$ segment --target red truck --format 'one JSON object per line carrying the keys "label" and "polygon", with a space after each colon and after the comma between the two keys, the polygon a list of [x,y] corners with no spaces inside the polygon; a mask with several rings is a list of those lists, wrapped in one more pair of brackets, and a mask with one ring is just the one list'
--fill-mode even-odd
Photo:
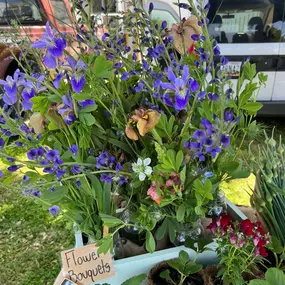
{"label": "red truck", "polygon": [[12,23],[15,22],[20,26],[20,33],[22,37],[31,39],[32,42],[40,38],[45,30],[46,22],[49,21],[51,25],[61,32],[72,33],[73,30],[71,26],[72,19],[70,11],[71,11],[69,0],[0,0],[0,78],[6,78],[7,75],[13,75],[18,66],[17,61],[13,59],[6,59],[11,54],[9,50],[13,45],[13,50],[16,55],[20,55],[20,51],[14,43],[11,43],[11,37],[9,40],[9,33],[13,33]]}

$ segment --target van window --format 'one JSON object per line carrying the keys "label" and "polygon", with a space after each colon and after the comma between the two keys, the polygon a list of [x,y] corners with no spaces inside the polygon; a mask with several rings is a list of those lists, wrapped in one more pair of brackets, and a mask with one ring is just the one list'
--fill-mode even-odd
{"label": "van window", "polygon": [[35,0],[0,0],[0,24],[4,24],[6,25],[10,24],[13,19],[21,24],[43,23],[43,19],[40,12]]}
{"label": "van window", "polygon": [[50,0],[51,3],[53,7],[54,13],[56,15],[54,15],[57,20],[61,25],[66,24],[71,24],[71,20],[70,20],[68,12],[66,7],[63,1],[64,0]]}
{"label": "van window", "polygon": [[153,20],[159,23],[161,23],[162,21],[166,21],[168,23],[168,27],[170,27],[173,25],[171,24],[176,24],[177,22],[176,18],[172,15],[170,11],[159,9],[154,9],[151,14],[152,21]]}
{"label": "van window", "polygon": [[210,22],[208,29],[211,35],[220,43],[251,43],[274,42],[279,42],[282,36],[285,32],[285,28],[283,20],[284,0],[210,0],[211,7],[208,15]]}
{"label": "van window", "polygon": [[116,1],[112,0],[95,0],[97,1],[93,1],[93,13],[101,13],[102,11],[102,7],[104,8],[106,12],[111,13],[116,13],[117,11],[116,5]]}

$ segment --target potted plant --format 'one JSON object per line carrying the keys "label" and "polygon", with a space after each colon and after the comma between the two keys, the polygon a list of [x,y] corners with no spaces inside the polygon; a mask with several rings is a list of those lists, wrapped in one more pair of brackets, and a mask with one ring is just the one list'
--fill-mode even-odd
{"label": "potted plant", "polygon": [[[227,76],[222,70],[215,74],[215,70],[227,64],[227,59],[221,56],[217,42],[210,38],[206,25],[209,6],[202,7],[191,2],[187,6],[178,4],[181,9],[192,9],[196,23],[202,30],[201,34],[191,34],[192,50],[179,56],[175,51],[176,46],[175,39],[182,37],[187,21],[183,20],[175,31],[180,37],[171,37],[165,21],[160,25],[153,23],[150,17],[153,5],[146,11],[139,7],[122,15],[125,31],[105,32],[101,39],[96,36],[97,27],[94,18],[84,10],[79,21],[75,26],[77,49],[72,44],[68,50],[66,38],[47,22],[46,30],[41,38],[30,46],[35,55],[35,60],[40,63],[40,73],[35,74],[24,66],[12,76],[0,81],[4,91],[2,98],[5,104],[0,110],[0,123],[2,135],[0,141],[0,155],[6,164],[1,173],[1,183],[14,187],[39,203],[54,216],[61,213],[94,241],[98,241],[99,252],[105,252],[113,248],[115,237],[125,228],[135,229],[148,252],[156,251],[158,241],[168,237],[173,244],[182,227],[191,230],[208,211],[209,202],[215,198],[220,181],[249,175],[237,158],[246,134],[246,128],[262,105],[250,100],[254,92],[265,83],[266,78],[259,74],[257,84],[255,66],[248,61],[244,62],[235,95]],[[15,103],[22,105],[21,111],[11,117]],[[133,37],[132,46],[126,41],[126,34]],[[167,67],[162,69],[161,59]],[[243,132],[241,137],[240,126]]]}
{"label": "potted plant", "polygon": [[225,284],[234,284],[232,285],[244,284],[248,281],[254,278],[262,279],[264,275],[261,269],[261,265],[263,261],[263,258],[268,256],[266,245],[270,243],[270,238],[268,234],[265,234],[260,222],[254,223],[247,219],[240,222],[233,222],[230,216],[223,214],[220,217],[214,218],[208,228],[215,234],[217,245],[217,252],[220,257],[220,261],[218,265],[216,271],[212,277],[213,285],[216,278],[220,279]]}

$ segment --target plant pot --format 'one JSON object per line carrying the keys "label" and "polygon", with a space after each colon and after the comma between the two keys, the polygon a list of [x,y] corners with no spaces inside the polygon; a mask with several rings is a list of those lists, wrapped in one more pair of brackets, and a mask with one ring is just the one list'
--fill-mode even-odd
{"label": "plant pot", "polygon": [[[151,270],[148,274],[147,283],[149,285],[163,285],[172,284],[170,283],[169,283],[164,279],[160,277],[160,275],[163,271],[168,270],[170,271],[170,276],[174,282],[178,284],[179,282],[179,274],[168,265],[168,263],[164,261],[160,263],[153,268]],[[199,274],[194,274],[194,275],[187,277],[184,282],[183,285],[191,284],[194,285],[204,285],[204,281],[201,275]]]}
{"label": "plant pot", "polygon": [[220,216],[221,213],[226,212],[227,208],[226,198],[223,191],[218,191],[217,194],[216,198],[212,201],[209,202],[207,206],[209,210],[208,211],[206,215],[208,218],[216,217]]}

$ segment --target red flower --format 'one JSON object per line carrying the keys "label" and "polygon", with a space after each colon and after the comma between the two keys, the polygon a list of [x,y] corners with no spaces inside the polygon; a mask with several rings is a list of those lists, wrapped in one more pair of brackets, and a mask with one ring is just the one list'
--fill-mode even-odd
{"label": "red flower", "polygon": [[253,230],[254,224],[248,219],[242,221],[240,226],[245,236],[249,236],[254,234]]}
{"label": "red flower", "polygon": [[232,229],[233,225],[231,221],[231,217],[228,215],[224,213],[223,212],[220,216],[220,226],[222,230],[222,231],[226,231],[229,230],[227,229],[231,227]]}
{"label": "red flower", "polygon": [[193,43],[189,49],[188,52],[188,54],[192,54],[194,51],[195,50],[194,43]]}
{"label": "red flower", "polygon": [[265,235],[265,233],[260,222],[258,222],[260,221],[256,222],[257,230],[263,237]]}
{"label": "red flower", "polygon": [[217,224],[217,218],[213,218],[212,220],[212,224],[211,222],[207,227],[207,229],[211,230],[212,233],[215,234],[217,230],[218,225]]}

